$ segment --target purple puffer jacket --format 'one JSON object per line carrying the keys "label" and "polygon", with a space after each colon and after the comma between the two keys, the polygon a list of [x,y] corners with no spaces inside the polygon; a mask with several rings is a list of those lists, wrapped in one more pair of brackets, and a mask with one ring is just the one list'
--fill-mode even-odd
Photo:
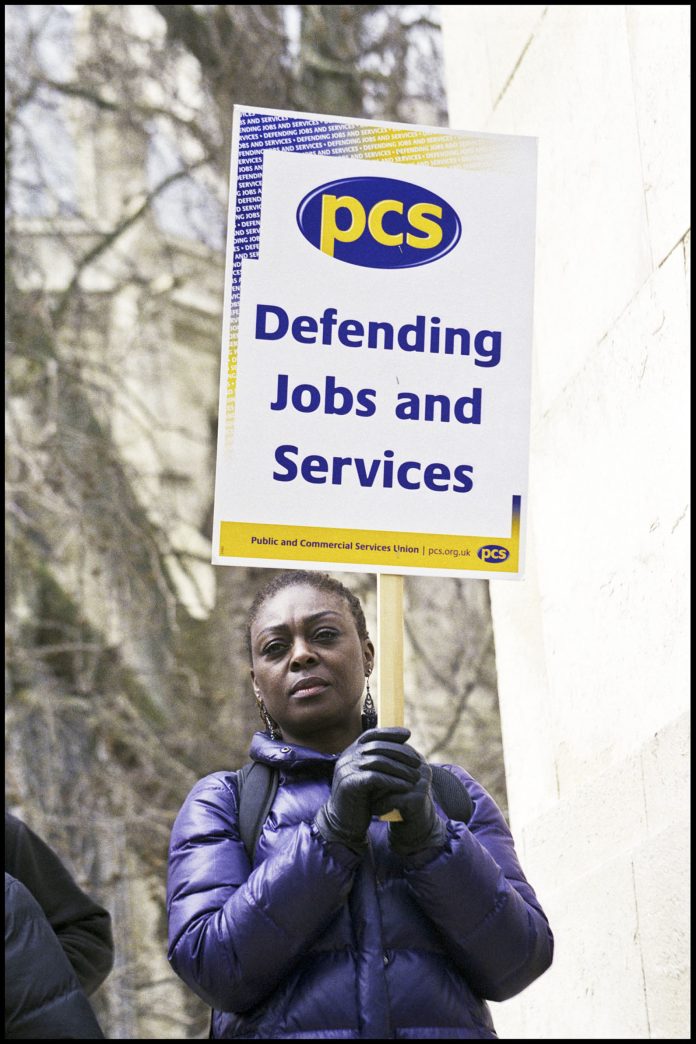
{"label": "purple puffer jacket", "polygon": [[401,859],[388,848],[388,824],[375,819],[370,828],[368,853],[361,857],[339,843],[327,843],[313,826],[313,816],[328,796],[335,757],[254,734],[251,757],[280,768],[280,785],[250,867],[238,830],[238,800],[234,772],[215,772],[198,782],[187,797],[172,830],[168,873],[169,959],[175,971],[214,1010],[213,1038],[272,1039],[496,1038],[485,997],[500,1002],[520,992],[551,964],[553,941],[547,920],[519,865],[505,820],[488,793],[460,767],[450,767],[465,783],[476,805],[468,825],[449,821],[445,847]]}

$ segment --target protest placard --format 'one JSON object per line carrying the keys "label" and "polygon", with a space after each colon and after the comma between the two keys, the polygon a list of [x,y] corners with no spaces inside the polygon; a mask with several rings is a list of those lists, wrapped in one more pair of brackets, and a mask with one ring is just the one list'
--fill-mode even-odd
{"label": "protest placard", "polygon": [[522,575],[527,498],[536,172],[536,139],[411,126],[319,115],[236,107],[234,120],[213,543],[215,564],[318,568],[381,573],[515,578]]}

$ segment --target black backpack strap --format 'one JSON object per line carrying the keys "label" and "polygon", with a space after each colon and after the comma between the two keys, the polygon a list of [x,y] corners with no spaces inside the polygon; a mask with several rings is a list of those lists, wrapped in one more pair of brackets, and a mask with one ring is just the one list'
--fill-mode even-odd
{"label": "black backpack strap", "polygon": [[237,773],[236,778],[238,791],[239,831],[251,864],[253,865],[253,858],[262,827],[270,811],[278,788],[279,774],[277,769],[260,762],[252,761],[243,766]]}
{"label": "black backpack strap", "polygon": [[439,765],[432,765],[432,784],[433,794],[449,819],[468,823],[474,809],[474,803],[464,783],[453,773],[443,766]]}

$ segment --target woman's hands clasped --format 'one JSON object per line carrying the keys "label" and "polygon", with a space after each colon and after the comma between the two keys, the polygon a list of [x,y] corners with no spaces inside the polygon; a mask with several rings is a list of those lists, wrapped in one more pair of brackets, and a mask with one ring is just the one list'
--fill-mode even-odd
{"label": "woman's hands clasped", "polygon": [[431,769],[423,757],[405,741],[411,736],[409,729],[398,727],[385,727],[368,730],[341,754],[335,766],[331,795],[315,818],[315,826],[326,840],[338,841],[361,853],[367,845],[366,835],[372,817],[397,808],[404,821],[389,825],[390,844],[402,856],[425,848],[442,845],[445,837],[445,826],[435,811],[431,794]]}

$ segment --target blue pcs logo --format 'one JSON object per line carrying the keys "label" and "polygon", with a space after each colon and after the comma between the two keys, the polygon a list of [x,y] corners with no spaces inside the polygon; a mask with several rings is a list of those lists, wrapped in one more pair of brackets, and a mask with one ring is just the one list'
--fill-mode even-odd
{"label": "blue pcs logo", "polygon": [[507,560],[510,554],[509,550],[499,545],[491,544],[479,548],[477,555],[482,561],[493,564],[498,564]]}
{"label": "blue pcs logo", "polygon": [[340,179],[326,183],[314,189],[303,198],[297,210],[297,224],[304,237],[315,247],[330,257],[352,264],[372,268],[409,268],[429,263],[443,257],[455,247],[461,236],[461,223],[456,212],[445,200],[429,190],[411,183],[390,178],[368,176]]}

